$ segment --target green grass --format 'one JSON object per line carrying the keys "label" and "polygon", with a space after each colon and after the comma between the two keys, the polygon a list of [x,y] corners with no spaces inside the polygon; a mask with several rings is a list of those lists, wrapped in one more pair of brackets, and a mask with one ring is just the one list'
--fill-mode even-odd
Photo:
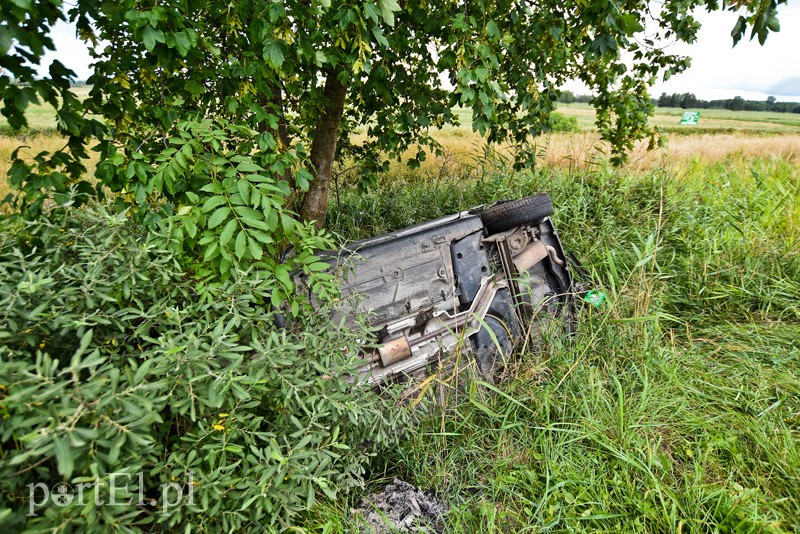
{"label": "green grass", "polygon": [[[669,172],[659,169],[640,174],[624,174],[601,169],[580,176],[548,171],[510,176],[489,161],[482,176],[431,184],[388,179],[366,196],[345,188],[331,215],[335,230],[348,239],[383,232],[478,203],[549,190],[556,204],[555,222],[566,248],[574,252],[591,271],[591,284],[607,292],[610,303],[603,308],[583,307],[574,339],[568,340],[560,330],[547,333],[543,351],[521,355],[498,386],[474,384],[443,412],[432,411],[398,449],[383,457],[371,474],[371,489],[394,476],[434,490],[451,503],[447,532],[793,532],[800,528],[800,210],[800,165],[779,158],[731,159],[713,164],[695,162]],[[328,505],[308,522],[311,530],[353,531],[346,514],[352,500]]]}
{"label": "green grass", "polygon": [[[29,126],[21,131],[12,131],[5,117],[0,115],[0,136],[28,136],[40,134],[46,134],[57,135],[56,124],[56,113],[54,108],[48,103],[40,102],[37,104],[31,104],[27,109],[25,113]],[[92,87],[87,86],[75,87],[71,90],[80,98],[83,99],[87,97]]]}

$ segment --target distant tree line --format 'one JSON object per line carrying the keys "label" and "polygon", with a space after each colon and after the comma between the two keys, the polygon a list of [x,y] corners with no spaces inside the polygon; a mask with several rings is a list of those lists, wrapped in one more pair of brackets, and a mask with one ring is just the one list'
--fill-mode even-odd
{"label": "distant tree line", "polygon": [[562,91],[557,100],[561,103],[565,103],[569,104],[574,103],[590,103],[593,98],[591,95],[576,95],[570,91]]}
{"label": "distant tree line", "polygon": [[[707,100],[698,99],[693,93],[676,93],[669,95],[663,92],[660,97],[652,100],[653,104],[659,107],[667,107],[707,109],[726,109],[736,111],[768,111],[788,113],[800,113],[800,102],[778,102],[774,96],[770,96],[764,101],[746,100],[740,96],[729,99]],[[588,103],[594,98],[590,95],[577,95],[570,91],[563,91],[559,97],[559,103]]]}
{"label": "distant tree line", "polygon": [[731,99],[703,100],[699,99],[692,93],[676,93],[669,95],[663,92],[658,99],[652,102],[659,107],[669,107],[711,109],[726,109],[734,111],[766,111],[790,113],[800,113],[800,102],[778,102],[774,96],[769,96],[765,101],[747,100],[738,95]]}

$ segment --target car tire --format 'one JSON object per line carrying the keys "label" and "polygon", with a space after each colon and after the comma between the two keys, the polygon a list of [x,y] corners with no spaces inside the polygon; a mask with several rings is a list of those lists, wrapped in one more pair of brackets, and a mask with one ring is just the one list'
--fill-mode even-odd
{"label": "car tire", "polygon": [[517,200],[506,202],[489,207],[480,214],[482,222],[490,234],[501,232],[522,225],[538,222],[551,215],[554,211],[551,197],[546,193],[539,194]]}
{"label": "car tire", "polygon": [[[471,339],[476,352],[475,359],[480,378],[490,383],[494,383],[494,377],[502,366],[505,357],[509,356],[513,349],[513,342],[509,334],[509,328],[502,319],[487,314],[480,329]],[[491,335],[486,327],[492,331]]]}

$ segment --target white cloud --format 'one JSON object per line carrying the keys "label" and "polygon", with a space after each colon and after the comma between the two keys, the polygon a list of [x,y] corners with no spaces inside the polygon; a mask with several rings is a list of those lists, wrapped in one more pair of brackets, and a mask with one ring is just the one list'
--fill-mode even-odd
{"label": "white cloud", "polygon": [[85,81],[93,72],[90,66],[91,60],[88,46],[77,38],[75,25],[58,21],[50,32],[55,46],[55,51],[46,53],[38,70],[39,76],[47,76],[49,66],[54,60],[58,60],[66,67],[74,71],[76,75],[76,79]]}
{"label": "white cloud", "polygon": [[779,82],[769,87],[767,90],[770,94],[777,95],[800,95],[800,77],[792,77],[790,78],[786,78]]}
{"label": "white cloud", "polygon": [[[691,92],[703,99],[728,98],[738,95],[753,99],[765,99],[771,89],[788,79],[800,77],[800,65],[796,55],[800,49],[800,5],[790,3],[779,8],[780,31],[769,35],[764,45],[759,45],[757,39],[749,41],[749,34],[734,47],[730,33],[736,22],[738,15],[728,12],[703,13],[698,17],[702,24],[697,42],[692,45],[673,45],[671,52],[686,55],[692,58],[692,66],[686,71],[655,87],[651,94]],[[800,101],[800,91],[789,94],[783,93],[777,99]]]}

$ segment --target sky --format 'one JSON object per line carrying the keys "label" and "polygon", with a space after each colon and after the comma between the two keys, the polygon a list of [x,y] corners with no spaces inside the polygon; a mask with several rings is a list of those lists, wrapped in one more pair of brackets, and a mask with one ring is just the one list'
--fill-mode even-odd
{"label": "sky", "polygon": [[651,89],[651,95],[657,97],[663,92],[670,94],[692,92],[700,99],[731,98],[738,95],[750,100],[761,100],[772,94],[780,101],[800,101],[800,2],[789,2],[778,9],[778,16],[781,27],[779,32],[770,34],[762,47],[756,39],[749,41],[749,33],[733,48],[730,33],[739,17],[734,13],[726,12],[704,13],[700,16],[702,25],[697,42],[690,46],[673,46],[675,52],[692,57],[692,66],[686,71]]}
{"label": "sky", "polygon": [[[697,13],[702,25],[697,42],[691,45],[673,45],[668,49],[673,53],[687,55],[692,58],[692,67],[683,73],[674,76],[665,83],[660,83],[651,89],[651,96],[656,98],[662,93],[693,93],[699,98],[708,100],[730,98],[738,95],[750,100],[765,100],[770,94],[780,101],[800,101],[800,2],[790,2],[779,7],[780,32],[770,34],[763,47],[755,40],[749,41],[747,36],[734,48],[730,34],[738,15],[729,12]],[[85,45],[76,38],[74,27],[63,23],[55,25],[53,36],[57,51],[46,56],[42,73],[46,73],[46,66],[56,57],[75,72],[78,80],[85,80],[91,73],[89,53]],[[571,83],[564,88],[580,94],[590,93],[580,83]]]}

